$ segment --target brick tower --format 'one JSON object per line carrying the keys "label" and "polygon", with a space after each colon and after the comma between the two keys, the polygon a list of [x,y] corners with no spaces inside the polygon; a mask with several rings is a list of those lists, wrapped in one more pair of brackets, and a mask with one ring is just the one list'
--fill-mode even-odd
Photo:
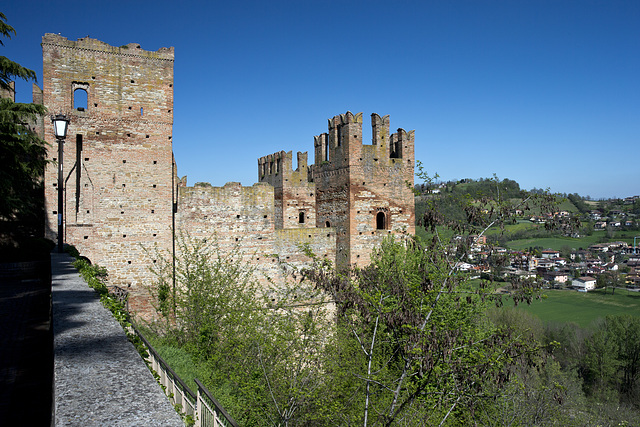
{"label": "brick tower", "polygon": [[[140,306],[148,292],[143,287],[150,277],[148,270],[151,261],[142,247],[150,248],[156,245],[167,248],[171,242],[173,170],[172,148],[173,100],[173,76],[174,48],[162,48],[154,52],[142,50],[136,43],[115,47],[88,37],[73,41],[52,33],[43,36],[43,82],[44,104],[51,113],[64,112],[70,119],[63,164],[65,178],[64,195],[65,241],[74,245],[93,262],[108,268],[111,283],[130,288],[132,308],[140,312],[145,310]],[[57,146],[50,121],[45,120],[45,137],[50,146],[49,157],[50,163],[45,172],[46,236],[55,240],[57,236]]]}
{"label": "brick tower", "polygon": [[328,132],[315,137],[315,163],[312,168],[311,175],[316,188],[316,222],[318,227],[335,227],[337,237],[336,262],[339,267],[349,264],[366,265],[370,260],[370,252],[382,239],[385,235],[401,233],[415,234],[414,196],[412,191],[414,179],[414,132],[400,129],[394,134],[389,134],[389,116],[372,115],[372,145],[362,145],[362,113],[354,114],[348,112],[329,119]]}
{"label": "brick tower", "polygon": [[308,153],[297,152],[297,168],[293,171],[292,160],[292,152],[280,152],[262,157],[258,160],[259,176],[259,181],[270,183],[274,187],[275,229],[300,228],[316,228],[315,193],[315,184],[308,181]]}

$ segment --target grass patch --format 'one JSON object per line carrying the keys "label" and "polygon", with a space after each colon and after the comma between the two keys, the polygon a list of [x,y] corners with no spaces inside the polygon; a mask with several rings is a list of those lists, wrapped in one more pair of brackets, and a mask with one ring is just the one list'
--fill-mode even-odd
{"label": "grass patch", "polygon": [[633,235],[640,233],[632,231],[616,231],[612,238],[606,238],[606,231],[595,231],[592,235],[579,238],[561,237],[554,237],[536,238],[522,239],[510,241],[507,245],[510,249],[521,250],[537,246],[557,250],[561,250],[563,246],[568,246],[574,249],[587,248],[592,245],[604,242],[623,241],[633,245]]}
{"label": "grass patch", "polygon": [[605,294],[603,290],[596,290],[585,293],[569,290],[547,290],[543,293],[547,297],[535,301],[530,305],[518,305],[519,308],[539,317],[544,323],[553,322],[574,322],[583,327],[589,327],[597,318],[603,318],[608,315],[632,315],[640,317],[640,293],[628,291],[624,289],[617,289],[613,295],[610,290]]}

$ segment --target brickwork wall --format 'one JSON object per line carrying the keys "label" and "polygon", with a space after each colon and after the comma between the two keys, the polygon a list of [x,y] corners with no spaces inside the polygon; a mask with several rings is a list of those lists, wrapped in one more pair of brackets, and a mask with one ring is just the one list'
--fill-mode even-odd
{"label": "brickwork wall", "polygon": [[317,226],[321,227],[328,224],[336,228],[337,238],[336,261],[341,266],[349,264],[366,265],[370,260],[370,252],[388,234],[415,234],[414,197],[412,191],[414,179],[414,132],[400,129],[394,134],[389,134],[389,116],[372,115],[372,145],[362,145],[362,112],[355,115],[348,112],[329,119],[328,133],[315,137],[315,161],[310,174],[316,185],[317,199]]}
{"label": "brickwork wall", "polygon": [[[65,241],[74,245],[93,262],[107,267],[111,283],[127,287],[131,293],[130,305],[139,311],[148,310],[146,286],[152,278],[148,270],[151,262],[142,247],[156,245],[167,248],[171,240],[172,206],[172,141],[174,48],[162,48],[155,52],[144,51],[135,42],[118,48],[94,39],[86,38],[72,41],[55,34],[46,34],[43,38],[43,100],[50,113],[64,112],[70,119],[63,164],[65,180]],[[46,236],[55,240],[57,236],[57,146],[50,120],[44,120],[45,138],[51,145],[49,156],[50,163],[45,172]],[[84,91],[87,101],[76,107]]]}
{"label": "brickwork wall", "polygon": [[297,168],[293,171],[292,160],[292,152],[282,152],[276,153],[262,157],[258,161],[259,181],[268,183],[274,187],[275,224],[276,229],[291,228],[314,228],[316,224],[315,184],[308,181],[308,153],[297,152]]}
{"label": "brickwork wall", "polygon": [[256,269],[256,279],[266,286],[268,282],[267,277],[277,283],[283,280],[282,271],[276,254],[285,262],[297,265],[309,259],[302,255],[299,245],[308,244],[320,255],[332,256],[332,247],[335,247],[335,236],[330,232],[319,233],[314,229],[275,230],[274,187],[265,183],[257,183],[250,187],[244,187],[238,183],[228,183],[223,187],[213,187],[208,184],[199,184],[193,187],[179,188],[178,207],[176,219],[177,234],[186,233],[193,238],[202,239],[215,239],[223,253],[228,253],[237,249],[242,253],[245,262]]}
{"label": "brickwork wall", "polygon": [[244,187],[239,183],[231,182],[222,187],[214,187],[207,184],[199,184],[193,187],[182,187],[178,189],[178,206],[176,218],[176,224],[177,232],[187,232],[194,238],[216,238],[222,248],[229,249],[241,242],[243,251],[248,254],[261,254],[272,253],[274,225],[274,190],[272,186],[262,183],[255,184],[251,187]]}
{"label": "brickwork wall", "polygon": [[15,82],[11,81],[12,82],[9,82],[10,89],[8,90],[4,89],[0,89],[0,98],[7,98],[15,102],[15,96],[16,92],[15,91]]}

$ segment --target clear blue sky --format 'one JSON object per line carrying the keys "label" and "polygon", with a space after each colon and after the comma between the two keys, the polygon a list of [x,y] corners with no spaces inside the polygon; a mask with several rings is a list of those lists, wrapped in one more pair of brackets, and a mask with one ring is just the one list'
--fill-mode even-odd
{"label": "clear blue sky", "polygon": [[[42,75],[41,38],[45,32],[59,33],[72,40],[88,35],[115,46],[136,42],[145,50],[175,46],[174,147],[180,175],[188,175],[189,185],[202,180],[219,186],[231,180],[250,185],[257,181],[257,158],[280,150],[307,151],[313,156],[313,136],[326,131],[327,118],[348,111],[365,113],[365,138],[370,138],[369,114],[391,114],[391,127],[416,130],[416,156],[431,174],[437,172],[442,180],[496,176],[517,180],[524,189],[543,188],[597,198],[640,195],[640,0],[609,0],[339,1],[154,1],[64,2],[23,0],[6,2],[0,8],[18,35],[0,47],[0,53]],[[30,102],[30,86],[18,85],[18,101]]]}

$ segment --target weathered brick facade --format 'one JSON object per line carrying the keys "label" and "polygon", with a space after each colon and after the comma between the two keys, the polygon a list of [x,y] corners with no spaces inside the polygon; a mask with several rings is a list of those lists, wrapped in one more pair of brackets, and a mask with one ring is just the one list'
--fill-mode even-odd
{"label": "weathered brick facade", "polygon": [[[146,255],[143,246],[157,245],[167,248],[171,241],[172,209],[172,177],[173,71],[174,55],[173,48],[163,48],[155,52],[144,51],[135,42],[119,48],[87,37],[73,42],[54,33],[43,36],[43,102],[51,113],[64,112],[71,120],[64,150],[65,208],[65,241],[74,245],[93,262],[107,267],[112,282],[129,288],[132,294],[131,302],[134,308],[145,299],[147,293],[144,287],[151,280],[148,268],[151,261]],[[45,122],[45,138],[51,145],[49,160],[53,160],[45,170],[46,235],[57,239],[57,145],[50,120]],[[84,102],[79,106],[80,96]]]}
{"label": "weathered brick facade", "polygon": [[389,133],[389,116],[381,117],[375,113],[371,115],[372,127],[372,145],[362,145],[362,112],[355,115],[349,112],[329,119],[328,133],[315,137],[315,163],[309,172],[316,189],[316,222],[318,227],[335,226],[337,236],[336,261],[338,265],[354,264],[365,265],[369,262],[371,249],[377,245],[385,235],[393,233],[415,234],[414,196],[412,191],[414,180],[414,132],[400,129],[394,135]]}
{"label": "weathered brick facade", "polygon": [[[292,152],[280,152],[260,158],[258,162],[259,183],[247,188],[235,182],[219,187],[202,184],[186,188],[186,178],[178,179],[172,152],[174,48],[162,48],[155,52],[143,51],[137,43],[115,48],[90,37],[72,41],[54,34],[43,36],[44,73],[42,94],[34,93],[34,101],[41,100],[51,113],[64,112],[71,120],[64,155],[65,191],[65,241],[74,245],[93,262],[107,267],[111,283],[127,287],[131,293],[131,306],[144,315],[150,306],[146,287],[154,280],[148,268],[154,263],[154,249],[172,250],[174,236],[184,232],[199,238],[216,238],[221,248],[227,251],[239,244],[247,261],[255,266],[260,276],[280,280],[281,270],[276,258],[298,266],[310,261],[299,247],[307,244],[314,253],[343,265],[350,263],[367,264],[371,250],[386,234],[414,233],[413,171],[414,135],[401,129],[389,135],[389,118],[372,114],[373,140],[371,145],[362,144],[362,114],[346,113],[329,119],[329,132],[315,137],[315,165],[307,165],[307,153],[297,153],[297,169],[292,169]],[[45,119],[44,136],[51,145],[49,160],[54,160],[45,171],[46,236],[57,239],[57,146],[50,121]]]}

